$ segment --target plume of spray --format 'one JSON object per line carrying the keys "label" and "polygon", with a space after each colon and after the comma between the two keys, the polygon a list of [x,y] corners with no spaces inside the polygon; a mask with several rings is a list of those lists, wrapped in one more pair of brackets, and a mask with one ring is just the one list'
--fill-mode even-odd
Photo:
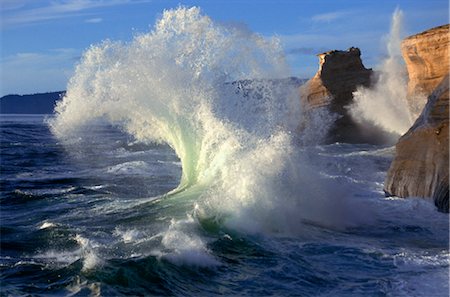
{"label": "plume of spray", "polygon": [[216,24],[208,16],[202,15],[199,8],[181,8],[165,11],[152,32],[137,36],[131,43],[107,42],[91,47],[85,54],[69,84],[66,96],[55,108],[56,117],[50,124],[55,135],[61,139],[82,137],[86,125],[99,118],[118,126],[141,142],[167,142],[180,158],[182,165],[182,176],[179,187],[160,200],[172,204],[167,217],[173,218],[161,241],[163,257],[168,252],[172,259],[184,259],[193,255],[201,262],[214,263],[212,259],[200,256],[208,253],[206,245],[195,230],[196,218],[200,221],[210,220],[245,231],[297,232],[303,221],[313,221],[329,226],[348,225],[350,208],[345,208],[343,200],[348,192],[335,181],[325,185],[318,169],[308,165],[308,160],[293,143],[292,132],[297,126],[300,115],[297,89],[275,84],[266,78],[280,78],[290,76],[278,40],[267,40],[256,34],[235,28]]}
{"label": "plume of spray", "polygon": [[407,99],[407,86],[408,78],[406,69],[401,54],[402,29],[403,19],[403,12],[397,8],[393,14],[392,19],[390,32],[387,41],[387,50],[388,56],[383,62],[379,70],[379,73],[373,86],[369,88],[359,87],[354,93],[354,103],[350,108],[351,114],[357,121],[374,125],[382,129],[386,132],[399,136],[405,133],[411,126],[415,118]]}

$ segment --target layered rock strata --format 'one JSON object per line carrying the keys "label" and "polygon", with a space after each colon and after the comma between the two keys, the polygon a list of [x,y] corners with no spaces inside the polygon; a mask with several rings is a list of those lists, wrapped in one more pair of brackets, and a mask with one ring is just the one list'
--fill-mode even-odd
{"label": "layered rock strata", "polygon": [[[365,68],[360,58],[361,54],[360,49],[352,47],[346,51],[341,51],[335,50],[319,54],[319,69],[313,78],[300,88],[300,95],[303,108],[307,113],[314,109],[326,107],[333,114],[337,115],[337,119],[329,131],[326,142],[330,143],[335,142],[347,142],[351,143],[366,142],[373,142],[373,137],[369,137],[373,133],[367,133],[367,130],[361,128],[351,117],[346,107],[350,105],[353,101],[353,93],[358,86],[370,87],[371,82],[372,70]],[[308,119],[307,114],[304,118]]]}
{"label": "layered rock strata", "polygon": [[449,212],[449,78],[447,76],[429,97],[426,105],[422,113],[408,132],[401,137],[396,146],[396,155],[387,174],[384,188],[386,195],[390,196],[394,195],[400,197],[419,197],[432,198],[438,209],[443,212]]}
{"label": "layered rock strata", "polygon": [[[430,29],[418,34],[409,37],[403,40],[401,47],[403,57],[406,63],[409,78],[408,89],[409,98],[417,98],[416,94],[423,94],[422,98],[429,96],[442,80],[449,72],[449,24]],[[424,102],[422,106],[426,103]]]}
{"label": "layered rock strata", "polygon": [[402,50],[408,71],[409,78],[408,89],[409,98],[418,98],[417,94],[423,94],[428,95],[427,102],[420,116],[406,134],[400,138],[396,146],[396,154],[387,174],[384,188],[386,195],[394,195],[400,197],[422,197],[432,199],[439,210],[443,212],[449,212],[449,78],[449,25],[443,25],[404,39],[402,46]]}

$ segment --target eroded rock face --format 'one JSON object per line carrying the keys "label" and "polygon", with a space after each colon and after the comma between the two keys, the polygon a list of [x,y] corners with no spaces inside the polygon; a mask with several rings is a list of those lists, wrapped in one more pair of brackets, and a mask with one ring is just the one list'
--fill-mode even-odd
{"label": "eroded rock face", "polygon": [[414,98],[414,94],[424,94],[423,98],[429,96],[442,80],[449,72],[449,24],[433,28],[407,38],[402,43],[402,54],[406,64],[409,78],[408,89],[409,98]]}
{"label": "eroded rock face", "polygon": [[400,138],[396,146],[396,155],[387,174],[384,189],[386,194],[401,197],[421,197],[433,199],[438,210],[449,213],[449,55],[449,25],[444,25],[423,32],[405,39],[402,44],[402,51],[408,71],[409,78],[408,89],[408,97],[412,106],[418,103],[412,101],[420,97],[419,94],[424,94],[428,96],[426,104],[420,116],[406,134]]}
{"label": "eroded rock face", "polygon": [[387,174],[384,190],[386,194],[390,196],[394,195],[400,197],[419,197],[432,198],[438,209],[443,212],[449,212],[449,78],[447,74],[432,94],[428,97],[428,101],[421,115],[407,133],[401,137],[396,146],[396,155]]}
{"label": "eroded rock face", "polygon": [[372,133],[367,133],[367,130],[362,129],[351,117],[346,107],[353,102],[353,93],[358,86],[370,87],[372,70],[364,67],[360,57],[361,53],[359,49],[353,47],[345,51],[341,51],[335,50],[319,54],[319,69],[315,76],[300,88],[300,92],[303,109],[307,112],[317,108],[328,107],[329,111],[338,116],[338,118],[330,130],[326,142],[347,142],[352,143],[367,142],[371,143],[374,137],[367,137]]}

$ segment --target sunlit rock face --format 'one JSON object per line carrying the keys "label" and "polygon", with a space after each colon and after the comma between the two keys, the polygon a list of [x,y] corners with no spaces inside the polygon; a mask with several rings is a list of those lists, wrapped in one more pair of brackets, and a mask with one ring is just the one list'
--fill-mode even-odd
{"label": "sunlit rock face", "polygon": [[372,132],[368,131],[367,127],[362,128],[360,124],[356,123],[349,113],[348,107],[353,103],[353,93],[359,86],[370,87],[371,83],[371,78],[373,71],[364,67],[360,57],[361,53],[359,49],[353,47],[345,51],[335,50],[319,54],[319,69],[313,78],[300,88],[300,92],[303,109],[307,112],[319,108],[325,107],[338,118],[331,127],[326,140],[327,143],[339,142],[358,143],[371,143],[376,142]]}
{"label": "sunlit rock face", "polygon": [[[416,94],[425,94],[421,98],[427,98],[439,84],[449,71],[449,24],[427,30],[423,32],[404,39],[401,46],[402,50],[402,54],[406,64],[409,78],[408,89],[409,98],[413,100],[417,98]],[[423,101],[422,107],[425,103]]]}
{"label": "sunlit rock face", "polygon": [[401,197],[422,197],[432,199],[439,210],[443,212],[449,212],[449,78],[448,39],[449,25],[444,25],[407,38],[402,44],[403,52],[410,78],[408,89],[410,97],[414,98],[417,93],[429,94],[426,104],[420,116],[406,134],[401,137],[396,146],[396,155],[387,174],[384,189],[386,194]]}

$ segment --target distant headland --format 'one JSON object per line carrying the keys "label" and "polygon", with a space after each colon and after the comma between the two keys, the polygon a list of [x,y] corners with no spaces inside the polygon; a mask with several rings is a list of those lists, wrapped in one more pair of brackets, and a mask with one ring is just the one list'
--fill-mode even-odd
{"label": "distant headland", "polygon": [[0,114],[52,114],[57,100],[61,99],[64,95],[66,91],[58,91],[54,92],[41,93],[26,95],[7,95],[0,98]]}

